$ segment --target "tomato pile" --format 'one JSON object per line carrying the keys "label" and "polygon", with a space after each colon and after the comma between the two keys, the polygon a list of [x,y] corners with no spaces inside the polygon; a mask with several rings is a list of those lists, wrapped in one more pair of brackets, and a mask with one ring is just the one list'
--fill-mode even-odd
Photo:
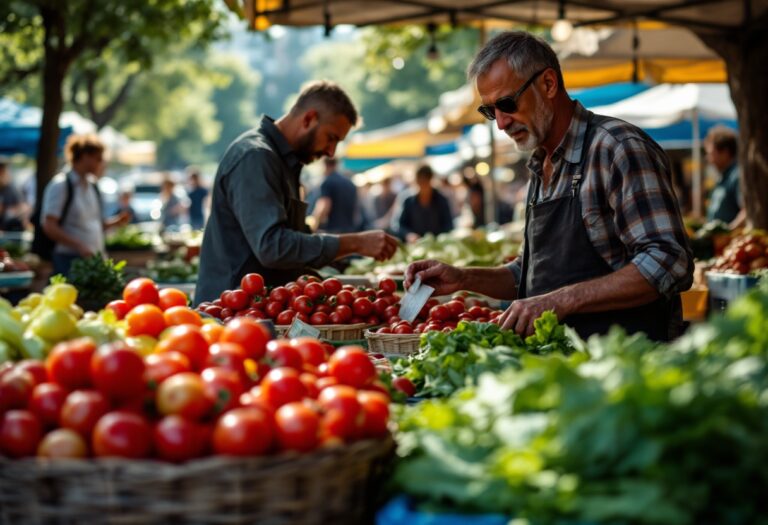
{"label": "tomato pile", "polygon": [[744,275],[757,270],[768,268],[768,235],[758,233],[757,232],[733,238],[726,248],[721,256],[717,258],[713,270],[725,273],[738,274]]}
{"label": "tomato pile", "polygon": [[440,304],[437,299],[429,299],[412,323],[395,316],[387,319],[387,325],[378,329],[376,333],[397,334],[418,334],[431,331],[441,331],[449,332],[456,328],[458,322],[463,320],[483,322],[495,322],[502,312],[480,305],[484,303],[468,297],[458,292],[446,303]]}
{"label": "tomato pile", "polygon": [[225,322],[238,317],[247,317],[257,319],[272,319],[278,325],[289,325],[296,318],[313,325],[335,325],[364,323],[370,325],[378,325],[397,315],[400,298],[395,294],[396,282],[388,278],[379,281],[378,289],[343,285],[337,277],[321,280],[314,276],[305,275],[283,286],[267,288],[261,275],[253,273],[243,276],[239,289],[223,291],[219,299],[209,302],[203,302],[196,309]]}
{"label": "tomato pile", "polygon": [[202,322],[198,313],[180,304],[178,293],[159,292],[152,281],[143,278],[127,284],[122,301],[109,306],[124,317],[129,335],[159,337],[151,351],[141,353],[121,340],[98,346],[88,337],[57,343],[46,358],[0,365],[0,453],[8,457],[40,456],[52,458],[110,457],[151,458],[179,462],[210,454],[242,456],[287,451],[307,452],[316,448],[387,435],[390,396],[386,386],[378,378],[374,364],[362,348],[351,345],[337,349],[310,338],[271,340],[267,329],[255,319],[240,317],[224,325]]}

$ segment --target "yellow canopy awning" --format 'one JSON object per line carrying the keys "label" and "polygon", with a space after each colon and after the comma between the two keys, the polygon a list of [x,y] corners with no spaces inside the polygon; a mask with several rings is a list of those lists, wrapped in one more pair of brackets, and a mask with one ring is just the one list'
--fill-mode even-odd
{"label": "yellow canopy awning", "polygon": [[433,135],[428,131],[426,119],[415,119],[383,129],[354,134],[348,141],[343,156],[349,159],[384,159],[407,158],[420,158],[425,156],[429,147],[455,140],[460,134],[452,133]]}

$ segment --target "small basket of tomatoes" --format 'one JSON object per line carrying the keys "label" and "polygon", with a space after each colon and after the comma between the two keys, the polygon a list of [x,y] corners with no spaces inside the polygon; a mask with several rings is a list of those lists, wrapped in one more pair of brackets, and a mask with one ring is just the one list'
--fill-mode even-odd
{"label": "small basket of tomatoes", "polygon": [[[123,299],[107,305],[125,331],[100,343],[90,337],[62,340],[42,359],[0,364],[0,525],[86,523],[172,524],[354,524],[370,522],[394,452],[394,443],[389,430],[390,391],[380,379],[373,359],[358,345],[336,348],[312,338],[273,339],[265,325],[249,317],[234,318],[225,325],[204,322],[187,304],[186,294],[174,289],[158,290],[153,281],[141,277],[130,282],[123,291]],[[139,338],[147,344],[132,346]]]}
{"label": "small basket of tomatoes", "polygon": [[387,355],[393,354],[406,355],[416,354],[419,350],[420,340],[421,335],[414,333],[380,333],[376,331],[366,330],[364,335],[368,343],[368,352]]}

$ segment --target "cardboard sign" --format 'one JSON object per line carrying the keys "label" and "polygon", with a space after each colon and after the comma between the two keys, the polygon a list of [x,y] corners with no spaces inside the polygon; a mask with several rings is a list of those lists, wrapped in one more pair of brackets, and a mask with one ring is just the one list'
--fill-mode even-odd
{"label": "cardboard sign", "polygon": [[401,302],[401,306],[398,314],[401,319],[411,322],[413,321],[434,291],[433,287],[422,284],[420,278],[417,277],[414,283],[407,291]]}
{"label": "cardboard sign", "polygon": [[306,337],[319,338],[321,331],[315,327],[304,322],[297,318],[296,317],[286,333],[286,337],[289,338]]}

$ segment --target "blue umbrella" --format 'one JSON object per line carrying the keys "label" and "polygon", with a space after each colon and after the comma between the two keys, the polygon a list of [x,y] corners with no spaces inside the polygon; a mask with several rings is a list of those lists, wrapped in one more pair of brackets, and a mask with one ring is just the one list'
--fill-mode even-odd
{"label": "blue umbrella", "polygon": [[[42,120],[42,109],[20,104],[8,98],[0,98],[0,154],[8,155],[15,154],[22,154],[32,157],[36,156],[40,133],[40,124]],[[74,131],[70,125],[60,129],[58,149],[62,149],[68,137]]]}

